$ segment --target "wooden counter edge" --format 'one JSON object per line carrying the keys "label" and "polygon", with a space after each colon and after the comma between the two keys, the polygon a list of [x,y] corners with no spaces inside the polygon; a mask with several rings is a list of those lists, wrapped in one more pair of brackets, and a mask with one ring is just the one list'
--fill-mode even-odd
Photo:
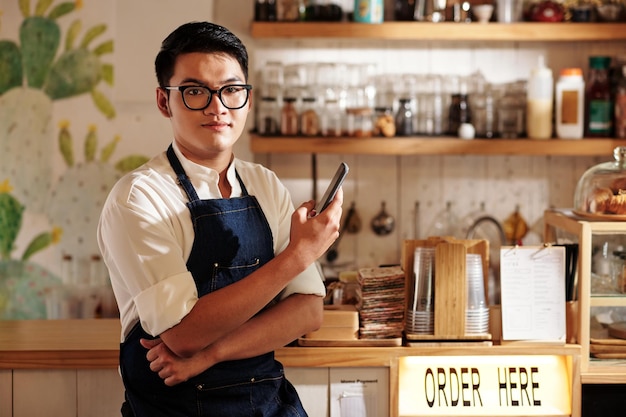
{"label": "wooden counter edge", "polygon": [[[120,327],[117,319],[102,319],[101,320],[9,321],[0,321],[0,369],[97,369],[116,368],[118,364]],[[287,347],[276,350],[276,358],[288,367],[392,367],[400,356],[463,356],[474,355],[478,356],[501,355],[557,355],[580,356],[581,349],[579,345],[528,344],[519,346],[463,347],[446,346],[442,347]]]}

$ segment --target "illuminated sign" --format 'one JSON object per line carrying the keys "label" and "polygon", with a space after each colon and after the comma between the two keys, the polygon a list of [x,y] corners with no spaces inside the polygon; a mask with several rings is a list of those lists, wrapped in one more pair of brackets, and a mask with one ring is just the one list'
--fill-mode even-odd
{"label": "illuminated sign", "polygon": [[399,358],[399,417],[423,416],[570,416],[572,397],[571,362],[567,356],[536,355],[519,356],[510,355],[506,356],[445,356],[403,357]]}

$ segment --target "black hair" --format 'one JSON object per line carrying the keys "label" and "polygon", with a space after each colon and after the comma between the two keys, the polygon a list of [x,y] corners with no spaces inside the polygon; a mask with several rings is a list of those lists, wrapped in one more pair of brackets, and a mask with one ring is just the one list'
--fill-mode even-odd
{"label": "black hair", "polygon": [[246,83],[248,76],[248,54],[246,48],[239,38],[223,26],[208,22],[190,22],[180,26],[165,38],[161,44],[161,48],[155,59],[155,68],[157,80],[160,87],[167,86],[174,72],[174,66],[179,55],[196,52],[225,54],[237,60],[243,72]]}

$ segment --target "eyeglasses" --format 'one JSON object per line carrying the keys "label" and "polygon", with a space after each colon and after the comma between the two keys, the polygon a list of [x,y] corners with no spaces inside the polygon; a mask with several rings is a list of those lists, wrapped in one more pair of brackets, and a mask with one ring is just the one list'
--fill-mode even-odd
{"label": "eyeglasses", "polygon": [[195,85],[175,86],[165,86],[164,89],[169,90],[175,90],[180,91],[184,103],[187,108],[191,110],[203,110],[209,106],[215,93],[223,105],[228,109],[234,110],[244,107],[248,101],[249,96],[249,92],[253,87],[248,84],[232,84],[223,86],[217,90],[213,90],[207,87]]}

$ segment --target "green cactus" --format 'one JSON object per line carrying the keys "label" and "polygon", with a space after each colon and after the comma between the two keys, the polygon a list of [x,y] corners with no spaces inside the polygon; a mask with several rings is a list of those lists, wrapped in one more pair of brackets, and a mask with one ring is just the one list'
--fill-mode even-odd
{"label": "green cactus", "polygon": [[108,162],[110,158],[117,146],[117,144],[121,139],[120,135],[116,135],[111,141],[102,148],[100,156],[100,161],[103,162]]}
{"label": "green cactus", "polygon": [[12,190],[6,179],[0,186],[0,259],[5,260],[10,259],[10,255],[14,248],[14,244],[22,225],[22,218],[25,207],[14,197],[8,193]]}
{"label": "green cactus", "polygon": [[27,261],[31,256],[40,251],[46,248],[52,244],[58,243],[62,232],[60,228],[55,228],[50,232],[43,232],[36,236],[30,243],[24,252],[22,256],[22,261]]}
{"label": "green cactus", "polygon": [[107,97],[95,88],[101,80],[113,85],[113,66],[100,61],[101,55],[113,53],[113,40],[105,41],[90,50],[89,45],[108,28],[105,24],[98,24],[88,29],[78,47],[73,47],[82,27],[81,20],[72,21],[67,31],[63,53],[55,61],[61,38],[61,29],[55,20],[81,7],[82,2],[62,2],[51,8],[55,0],[38,0],[31,15],[31,3],[27,0],[18,0],[19,7],[24,17],[19,32],[21,47],[9,41],[0,42],[0,95],[12,88],[21,85],[24,77],[28,86],[44,91],[52,100],[61,99],[83,94],[90,93],[97,109],[110,119],[115,117],[115,109]]}
{"label": "green cactus", "polygon": [[64,53],[55,63],[49,72],[44,89],[45,93],[54,100],[82,94],[90,92],[101,79],[101,65],[97,57],[85,49],[76,49]]}
{"label": "green cactus", "polygon": [[36,88],[42,87],[55,56],[60,42],[61,31],[59,27],[55,21],[39,16],[32,16],[25,19],[22,23],[20,29],[20,40],[22,51],[22,59],[24,70],[29,86]]}
{"label": "green cactus", "polygon": [[74,166],[74,159],[73,144],[71,134],[69,131],[69,121],[63,119],[59,124],[59,132],[58,137],[59,149],[63,158],[66,163],[68,167]]}
{"label": "green cactus", "polygon": [[49,19],[56,19],[71,12],[76,9],[76,4],[73,2],[66,2],[58,5],[54,7],[51,11],[48,16]]}
{"label": "green cactus", "polygon": [[[7,261],[11,259],[11,253],[15,248],[14,244],[22,225],[23,215],[25,208],[15,197],[9,193],[13,190],[6,179],[0,186],[0,261]],[[62,231],[58,227],[54,227],[51,232],[43,232],[36,236],[30,243],[22,256],[22,260],[26,261],[34,254],[46,248],[51,244],[59,242]]]}
{"label": "green cactus", "polygon": [[22,59],[19,47],[13,41],[8,41],[0,40],[0,95],[12,88],[21,85],[23,80]]}
{"label": "green cactus", "polygon": [[84,151],[85,157],[85,161],[88,162],[94,161],[98,145],[97,132],[97,126],[93,124],[89,126],[88,132],[85,139]]}

